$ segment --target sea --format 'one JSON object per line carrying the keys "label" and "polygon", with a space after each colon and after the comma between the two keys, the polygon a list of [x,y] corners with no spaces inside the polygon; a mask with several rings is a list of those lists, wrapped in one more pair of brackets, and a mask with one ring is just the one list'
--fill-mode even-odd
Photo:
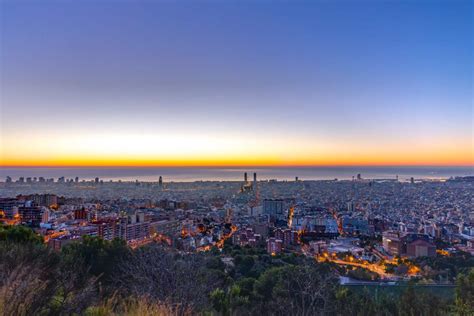
{"label": "sea", "polygon": [[7,176],[11,176],[14,181],[20,177],[36,177],[53,178],[64,177],[68,179],[77,177],[81,180],[91,180],[97,177],[105,181],[112,180],[154,182],[162,175],[163,181],[172,182],[218,181],[241,181],[245,172],[247,172],[249,181],[253,178],[253,172],[257,173],[258,180],[268,180],[293,181],[297,176],[299,180],[349,180],[360,174],[363,179],[394,179],[398,177],[399,181],[409,181],[411,177],[420,180],[437,180],[460,176],[474,176],[474,166],[462,167],[437,167],[419,166],[413,167],[409,166],[383,167],[378,166],[368,167],[347,166],[341,167],[240,167],[236,168],[208,167],[204,168],[192,167],[40,167],[30,167],[26,168],[8,167],[0,168],[0,181],[4,181]]}

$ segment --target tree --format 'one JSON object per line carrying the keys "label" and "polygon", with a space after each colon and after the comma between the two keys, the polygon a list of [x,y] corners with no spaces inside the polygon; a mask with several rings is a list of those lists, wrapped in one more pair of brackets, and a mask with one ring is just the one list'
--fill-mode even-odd
{"label": "tree", "polygon": [[40,235],[36,234],[33,230],[27,227],[23,226],[8,226],[0,225],[0,241],[20,243],[26,243],[43,244],[43,239]]}
{"label": "tree", "polygon": [[57,264],[57,257],[46,248],[41,245],[30,243],[23,244],[19,243],[2,243],[0,246],[0,315],[34,315],[43,313],[49,311],[49,305],[55,294],[54,275],[54,271]]}
{"label": "tree", "polygon": [[61,255],[65,265],[70,265],[71,269],[76,266],[76,262],[82,262],[85,266],[89,268],[89,272],[96,277],[98,277],[100,282],[107,284],[111,283],[111,277],[119,263],[127,258],[130,254],[130,250],[124,241],[119,239],[115,239],[111,241],[107,241],[97,237],[84,236],[82,242],[72,243],[62,248]]}
{"label": "tree", "polygon": [[441,298],[425,292],[420,289],[416,292],[413,285],[409,285],[409,286],[401,296],[399,306],[399,314],[402,316],[416,316],[420,315],[422,316],[426,315],[427,316],[446,315],[447,311],[446,308],[447,304]]}
{"label": "tree", "polygon": [[243,278],[237,281],[236,283],[239,287],[242,295],[251,298],[253,295],[253,290],[256,279],[254,278],[249,277],[247,278]]}
{"label": "tree", "polygon": [[310,315],[327,314],[331,313],[334,307],[335,297],[335,291],[338,285],[336,278],[331,271],[321,268],[317,263],[310,263],[304,265],[284,267],[278,282],[273,291],[274,301],[278,306],[277,310],[282,313],[289,311],[295,315]]}
{"label": "tree", "polygon": [[209,307],[209,294],[217,288],[222,288],[225,281],[222,274],[216,273],[217,270],[206,268],[207,255],[197,254],[180,254],[170,249],[165,249],[155,245],[136,249],[128,259],[120,262],[114,275],[115,288],[120,289],[122,296],[146,297],[153,301],[165,303],[172,307],[176,314],[182,314],[188,311],[192,311],[196,313]]}
{"label": "tree", "polygon": [[27,243],[23,244],[17,243],[0,243],[0,315],[63,315],[78,314],[95,301],[97,294],[94,278],[79,278],[83,273],[84,266],[78,262],[75,270],[63,267],[59,256],[41,244]]}
{"label": "tree", "polygon": [[469,275],[464,275],[462,274],[458,276],[456,284],[457,284],[456,289],[455,299],[455,303],[453,309],[455,314],[461,316],[474,315],[474,268],[470,270]]}
{"label": "tree", "polygon": [[239,308],[243,307],[249,304],[249,297],[243,296],[240,288],[237,284],[230,287],[227,293],[223,290],[219,288],[211,292],[210,296],[212,304],[215,310],[222,315],[226,316],[235,314],[240,315]]}
{"label": "tree", "polygon": [[254,295],[258,300],[257,312],[265,314],[271,314],[316,315],[328,314],[334,311],[335,295],[338,284],[334,274],[325,266],[312,262],[307,262],[298,266],[290,265],[269,269],[261,275],[254,285]]}
{"label": "tree", "polygon": [[351,270],[348,272],[348,276],[355,279],[360,280],[370,281],[377,280],[380,278],[378,274],[367,269],[363,268],[357,268],[353,270]]}

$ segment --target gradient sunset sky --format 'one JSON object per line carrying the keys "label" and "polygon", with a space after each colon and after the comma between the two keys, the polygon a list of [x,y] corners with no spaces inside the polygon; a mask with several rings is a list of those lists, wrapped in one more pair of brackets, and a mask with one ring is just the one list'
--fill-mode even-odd
{"label": "gradient sunset sky", "polygon": [[1,95],[0,166],[121,165],[125,166],[226,165],[474,165],[473,95],[473,1],[107,1],[4,1],[0,3],[0,54]]}

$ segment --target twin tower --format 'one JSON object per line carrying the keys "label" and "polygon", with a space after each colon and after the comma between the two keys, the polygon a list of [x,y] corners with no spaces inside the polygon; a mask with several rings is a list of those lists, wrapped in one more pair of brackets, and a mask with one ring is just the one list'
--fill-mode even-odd
{"label": "twin tower", "polygon": [[[248,175],[246,171],[244,174],[244,182],[247,183],[248,183]],[[253,182],[256,183],[257,181],[257,173],[253,173]]]}

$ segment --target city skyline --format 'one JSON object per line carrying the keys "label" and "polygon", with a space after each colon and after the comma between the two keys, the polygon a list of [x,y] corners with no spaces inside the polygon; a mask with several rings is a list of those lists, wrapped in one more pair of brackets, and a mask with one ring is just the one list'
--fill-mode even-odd
{"label": "city skyline", "polygon": [[474,0],[248,0],[244,1],[188,0],[80,0],[0,0],[0,315],[256,315],[401,315],[474,315],[474,92],[473,23]]}
{"label": "city skyline", "polygon": [[0,64],[0,167],[41,166],[320,166],[474,166],[474,141],[472,101],[472,3],[468,1],[410,2],[301,2],[294,5],[283,2],[218,3],[214,2],[65,2],[47,1],[43,3],[2,1]]}

